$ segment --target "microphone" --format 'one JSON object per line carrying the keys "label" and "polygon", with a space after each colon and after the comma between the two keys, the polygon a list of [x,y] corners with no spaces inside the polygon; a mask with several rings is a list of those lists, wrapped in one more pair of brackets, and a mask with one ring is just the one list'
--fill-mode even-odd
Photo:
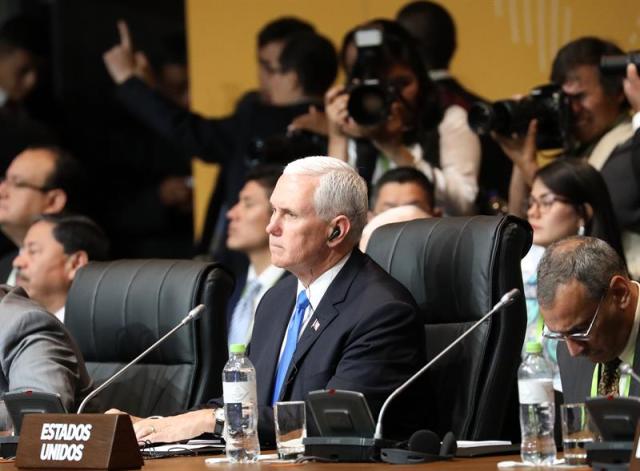
{"label": "microphone", "polygon": [[622,362],[619,366],[619,370],[621,374],[625,374],[631,376],[636,382],[640,383],[640,377],[633,369],[628,363]]}
{"label": "microphone", "polygon": [[159,339],[152,345],[110,377],[103,383],[84,398],[77,410],[77,414],[81,414],[87,403],[112,383],[131,367],[139,362],[145,356],[155,349],[169,337],[185,325],[200,317],[200,316],[205,309],[205,304],[200,304],[191,310],[183,320],[172,329]]}
{"label": "microphone", "polygon": [[492,309],[450,344],[410,378],[392,392],[383,404],[379,413],[375,431],[374,439],[378,440],[382,440],[382,420],[385,412],[390,402],[410,385],[442,357],[458,344],[469,334],[473,331],[489,317],[499,310],[509,305],[515,301],[520,294],[520,289],[514,288],[501,297],[499,302],[494,305]]}

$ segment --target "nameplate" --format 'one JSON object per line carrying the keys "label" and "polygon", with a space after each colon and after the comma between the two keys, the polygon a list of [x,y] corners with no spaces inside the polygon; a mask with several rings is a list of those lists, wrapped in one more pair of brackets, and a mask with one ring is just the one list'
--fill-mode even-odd
{"label": "nameplate", "polygon": [[120,414],[29,414],[24,417],[16,458],[16,468],[61,469],[138,469],[144,465],[129,415]]}

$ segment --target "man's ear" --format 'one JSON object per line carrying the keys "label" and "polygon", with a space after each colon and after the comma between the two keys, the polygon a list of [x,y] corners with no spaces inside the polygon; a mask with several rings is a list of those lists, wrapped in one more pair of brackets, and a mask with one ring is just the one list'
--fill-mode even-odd
{"label": "man's ear", "polygon": [[61,189],[52,189],[47,192],[46,197],[46,205],[42,212],[44,214],[52,214],[59,213],[64,210],[68,199],[65,191]]}
{"label": "man's ear", "polygon": [[610,279],[609,289],[614,297],[615,302],[621,309],[625,309],[632,300],[631,286],[631,282],[625,277],[620,275],[615,275]]}
{"label": "man's ear", "polygon": [[336,247],[345,240],[350,231],[350,222],[348,218],[343,215],[339,215],[331,221],[328,234],[327,235],[327,244],[331,247]]}
{"label": "man's ear", "polygon": [[86,265],[89,261],[88,255],[86,251],[80,250],[70,255],[67,261],[68,267],[67,274],[69,281],[73,281],[75,277],[77,270]]}

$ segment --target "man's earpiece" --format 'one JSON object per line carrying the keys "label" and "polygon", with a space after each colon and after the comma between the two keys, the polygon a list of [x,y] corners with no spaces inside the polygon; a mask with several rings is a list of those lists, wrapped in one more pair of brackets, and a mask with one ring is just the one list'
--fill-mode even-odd
{"label": "man's earpiece", "polygon": [[335,226],[328,238],[327,240],[329,241],[333,241],[335,239],[340,236],[341,232],[339,227],[337,226]]}

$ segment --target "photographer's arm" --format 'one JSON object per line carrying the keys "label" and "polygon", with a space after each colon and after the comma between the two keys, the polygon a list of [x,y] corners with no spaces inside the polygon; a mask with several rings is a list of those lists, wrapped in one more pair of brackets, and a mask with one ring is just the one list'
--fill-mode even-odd
{"label": "photographer's arm", "polygon": [[529,124],[526,136],[524,138],[516,136],[508,137],[503,136],[496,133],[492,133],[492,137],[500,146],[504,152],[520,170],[522,177],[527,185],[531,186],[534,177],[539,167],[536,159],[537,149],[536,145],[537,125],[537,120],[533,119]]}
{"label": "photographer's arm", "polygon": [[348,144],[349,138],[343,131],[343,126],[346,126],[349,119],[347,108],[347,104],[349,95],[345,93],[345,86],[337,85],[328,90],[325,96],[325,112],[327,120],[328,142],[328,155],[344,161],[348,161]]}
{"label": "photographer's arm", "polygon": [[515,166],[514,165],[509,186],[508,209],[509,213],[525,219],[527,218],[526,201],[530,192],[530,188],[526,183],[519,167]]}

